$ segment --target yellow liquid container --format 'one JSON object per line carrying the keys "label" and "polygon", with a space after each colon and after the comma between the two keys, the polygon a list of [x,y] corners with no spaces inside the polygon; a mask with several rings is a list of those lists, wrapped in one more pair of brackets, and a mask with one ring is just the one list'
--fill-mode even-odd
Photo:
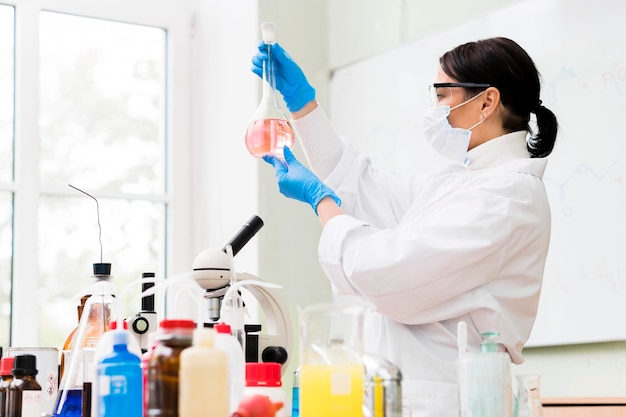
{"label": "yellow liquid container", "polygon": [[301,417],[363,417],[365,368],[362,351],[362,331],[364,307],[351,299],[346,298],[330,303],[315,304],[300,310],[300,336],[299,412]]}
{"label": "yellow liquid container", "polygon": [[362,364],[330,365],[318,364],[320,365],[302,365],[300,371],[300,417],[363,417],[363,411],[364,385],[363,380],[364,370]]}

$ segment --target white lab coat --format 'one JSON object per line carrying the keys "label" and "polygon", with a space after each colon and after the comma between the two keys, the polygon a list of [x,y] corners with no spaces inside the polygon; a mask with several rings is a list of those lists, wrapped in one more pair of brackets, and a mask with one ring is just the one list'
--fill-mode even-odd
{"label": "white lab coat", "polygon": [[458,321],[467,322],[470,349],[478,350],[481,332],[497,330],[514,363],[522,363],[522,348],[528,337],[535,318],[550,235],[550,210],[542,178],[547,160],[528,157],[524,132],[515,132],[490,141],[468,152],[466,164],[452,164],[429,176],[399,175],[375,172],[367,157],[358,154],[334,132],[322,110],[318,109],[293,123],[311,166],[319,165],[325,147],[337,149],[338,140],[343,150],[337,164],[324,180],[340,197],[345,215],[335,217],[325,225],[319,244],[319,259],[336,295],[359,295],[373,307],[365,319],[364,350],[383,355],[399,367],[403,377],[403,404],[412,410],[412,417],[458,417],[458,389],[455,362],[458,356],[456,331]]}

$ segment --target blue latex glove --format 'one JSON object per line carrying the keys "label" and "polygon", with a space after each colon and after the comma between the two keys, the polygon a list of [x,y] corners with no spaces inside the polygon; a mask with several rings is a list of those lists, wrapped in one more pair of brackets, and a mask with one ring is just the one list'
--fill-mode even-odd
{"label": "blue latex glove", "polygon": [[284,150],[285,162],[275,156],[271,155],[263,156],[263,160],[274,166],[276,172],[276,176],[280,192],[287,197],[310,204],[317,216],[317,206],[322,199],[329,196],[334,200],[337,205],[341,205],[341,201],[332,190],[326,185],[314,174],[301,164],[295,157],[289,148],[285,147]]}
{"label": "blue latex glove", "polygon": [[302,70],[296,63],[278,43],[272,45],[268,45],[261,41],[258,46],[258,52],[252,57],[252,71],[260,77],[262,77],[262,72],[263,62],[268,60],[268,46],[271,48],[272,60],[275,64],[275,76],[276,88],[282,95],[289,111],[293,113],[301,109],[308,103],[315,99],[316,91],[308,82]]}

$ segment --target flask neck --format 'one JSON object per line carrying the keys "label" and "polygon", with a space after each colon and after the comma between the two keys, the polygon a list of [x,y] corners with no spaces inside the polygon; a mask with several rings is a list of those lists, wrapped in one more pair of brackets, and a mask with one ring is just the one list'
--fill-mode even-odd
{"label": "flask neck", "polygon": [[263,83],[262,90],[263,94],[262,98],[264,101],[271,100],[275,100],[275,86],[274,69],[274,65],[272,61],[268,59],[268,61],[263,63]]}

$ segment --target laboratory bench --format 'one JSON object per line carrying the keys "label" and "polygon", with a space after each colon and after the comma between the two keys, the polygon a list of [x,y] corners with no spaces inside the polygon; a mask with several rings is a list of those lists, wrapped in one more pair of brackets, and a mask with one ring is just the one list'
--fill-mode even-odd
{"label": "laboratory bench", "polygon": [[544,417],[626,417],[626,397],[595,397],[591,398],[542,398],[543,410]]}

